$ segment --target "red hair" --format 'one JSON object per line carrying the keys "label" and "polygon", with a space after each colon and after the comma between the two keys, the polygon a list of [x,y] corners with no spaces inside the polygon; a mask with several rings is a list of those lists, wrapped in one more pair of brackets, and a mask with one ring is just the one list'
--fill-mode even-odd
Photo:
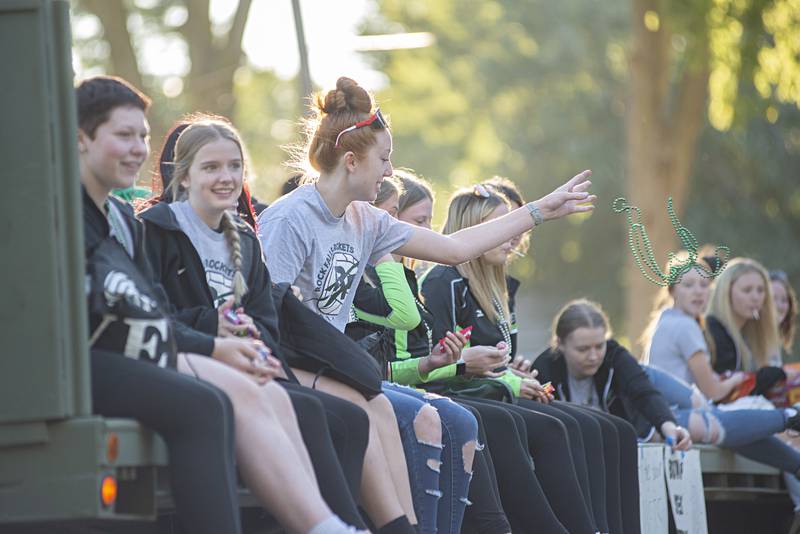
{"label": "red hair", "polygon": [[376,141],[376,132],[374,128],[360,128],[346,133],[341,137],[338,148],[335,144],[337,136],[345,129],[368,118],[373,112],[373,100],[369,93],[350,78],[340,77],[337,81],[335,89],[329,91],[323,96],[322,92],[315,96],[312,107],[315,114],[307,123],[307,130],[309,134],[309,141],[305,152],[311,166],[318,172],[331,172],[336,168],[342,155],[351,151],[360,159]]}

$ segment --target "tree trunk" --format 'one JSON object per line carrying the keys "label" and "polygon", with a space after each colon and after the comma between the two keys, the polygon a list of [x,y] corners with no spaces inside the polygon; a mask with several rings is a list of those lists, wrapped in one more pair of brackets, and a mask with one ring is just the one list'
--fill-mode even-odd
{"label": "tree trunk", "polygon": [[[705,120],[705,105],[708,75],[708,55],[704,39],[699,39],[697,49],[692,56],[698,59],[684,69],[676,90],[677,96],[671,106],[669,74],[672,69],[671,37],[664,12],[665,4],[658,0],[632,0],[632,47],[630,59],[630,94],[626,110],[628,199],[630,204],[642,208],[642,218],[659,265],[664,269],[669,251],[676,251],[677,239],[666,211],[667,198],[671,196],[678,214],[682,213],[698,137]],[[636,341],[646,326],[658,287],[645,278],[630,255],[630,251],[626,251],[625,285],[626,319],[624,331],[631,341]],[[653,32],[643,24],[646,11],[656,12],[660,18],[659,28]]]}
{"label": "tree trunk", "polygon": [[103,27],[103,37],[109,44],[112,72],[116,75],[125,79],[133,84],[138,88],[145,89],[131,37],[127,27],[128,11],[123,2],[102,0],[84,0],[86,8],[98,17]]}
{"label": "tree trunk", "polygon": [[188,0],[186,3],[189,16],[181,32],[187,42],[190,53],[191,69],[185,85],[187,91],[189,108],[193,111],[204,111],[218,114],[231,118],[235,110],[234,87],[234,75],[240,64],[243,56],[242,39],[252,0],[240,0],[224,43],[220,44],[212,33],[209,15],[209,0]]}

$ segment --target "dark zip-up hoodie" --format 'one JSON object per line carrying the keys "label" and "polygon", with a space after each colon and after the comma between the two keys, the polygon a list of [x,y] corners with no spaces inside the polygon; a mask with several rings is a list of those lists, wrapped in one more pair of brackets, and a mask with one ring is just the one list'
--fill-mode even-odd
{"label": "dark zip-up hoodie", "polygon": [[[628,420],[636,429],[639,436],[643,438],[648,436],[654,427],[660,432],[661,425],[668,421],[676,421],[665,399],[649,380],[645,372],[631,354],[612,338],[607,343],[606,353],[603,362],[594,377],[594,384],[603,410]],[[539,371],[537,378],[542,383],[551,382],[556,389],[557,398],[566,401],[571,400],[567,377],[567,368],[565,358],[558,352],[549,349],[540,354],[533,364],[533,368]]]}
{"label": "dark zip-up hoodie", "polygon": [[[214,338],[180,324],[171,317],[172,308],[162,286],[155,277],[145,249],[144,229],[141,221],[137,219],[130,205],[110,196],[108,201],[114,203],[123,217],[125,223],[133,238],[133,255],[131,259],[138,275],[147,281],[147,287],[139,288],[153,294],[160,307],[167,316],[170,332],[172,351],[193,352],[202,352],[206,347],[209,355],[214,345]],[[83,212],[85,252],[88,272],[93,271],[92,258],[95,252],[110,236],[110,229],[108,219],[83,188]],[[96,331],[103,319],[90,307],[89,312],[90,334]],[[94,285],[87,289],[91,300]],[[125,345],[124,337],[116,340]],[[116,337],[125,334],[118,331]]]}
{"label": "dark zip-up hoodie", "polygon": [[[141,213],[147,234],[146,249],[156,277],[162,283],[171,302],[177,309],[175,316],[181,322],[197,330],[215,336],[218,330],[218,312],[214,305],[200,256],[189,238],[180,227],[175,215],[167,203],[161,202]],[[242,270],[248,274],[247,284],[248,290],[244,296],[241,305],[254,322],[260,333],[261,339],[272,351],[274,355],[282,360],[279,344],[280,338],[278,316],[271,293],[272,284],[266,266],[263,261],[259,242],[253,230],[243,222],[237,220],[243,257],[251,259],[249,268]],[[211,354],[209,349],[201,354]]]}

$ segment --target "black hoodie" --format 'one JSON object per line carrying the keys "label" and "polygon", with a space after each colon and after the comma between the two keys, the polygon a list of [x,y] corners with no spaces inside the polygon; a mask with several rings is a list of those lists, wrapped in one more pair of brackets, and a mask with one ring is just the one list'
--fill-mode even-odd
{"label": "black hoodie", "polygon": [[[594,384],[603,410],[628,420],[636,428],[638,436],[645,438],[654,426],[660,433],[661,424],[668,421],[676,421],[665,399],[649,380],[645,372],[631,354],[612,338],[607,343],[606,353],[603,362],[594,377]],[[567,401],[571,400],[567,377],[567,368],[564,356],[549,348],[534,360],[533,368],[539,371],[537,378],[542,383],[551,382],[556,389],[555,394],[561,400]]]}
{"label": "black hoodie", "polygon": [[[83,201],[84,240],[87,272],[87,293],[89,308],[90,337],[97,336],[93,347],[133,356],[128,349],[135,344],[138,357],[155,360],[154,355],[144,353],[168,351],[172,366],[176,351],[199,352],[206,346],[211,353],[214,342],[213,338],[172,321],[170,316],[171,308],[163,289],[156,280],[144,249],[144,230],[140,221],[136,218],[130,205],[112,197],[108,199],[119,210],[133,238],[133,254],[132,258],[111,236],[108,219],[83,188]],[[136,344],[131,336],[138,328],[142,337],[141,343]],[[102,323],[112,318],[116,318],[101,328]],[[155,325],[155,321],[163,321],[163,325]],[[153,321],[153,325],[144,325],[149,321]]]}
{"label": "black hoodie", "polygon": [[[162,284],[170,300],[177,310],[174,318],[189,326],[210,335],[216,335],[218,328],[218,312],[214,305],[200,256],[189,238],[181,229],[176,217],[168,204],[161,202],[141,213],[147,234],[146,249],[156,277]],[[250,259],[251,265],[242,271],[248,274],[247,284],[248,290],[241,303],[245,313],[251,317],[259,331],[261,341],[270,348],[275,356],[282,359],[279,344],[280,339],[278,316],[271,293],[272,285],[268,271],[263,261],[259,241],[250,227],[237,219],[243,256]]]}

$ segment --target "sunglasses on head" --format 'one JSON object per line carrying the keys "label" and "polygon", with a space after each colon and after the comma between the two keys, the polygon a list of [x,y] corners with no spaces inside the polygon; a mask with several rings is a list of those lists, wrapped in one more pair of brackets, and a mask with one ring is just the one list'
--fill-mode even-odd
{"label": "sunglasses on head", "polygon": [[769,272],[769,278],[772,280],[778,280],[788,284],[789,280],[786,272],[782,270],[773,270]]}
{"label": "sunglasses on head", "polygon": [[351,126],[343,130],[336,136],[335,147],[338,148],[340,139],[343,134],[363,127],[370,126],[380,129],[388,128],[387,123],[380,110],[380,108],[376,108],[376,111],[370,117]]}
{"label": "sunglasses on head", "polygon": [[495,191],[495,187],[490,184],[484,184],[478,183],[473,186],[473,195],[477,197],[484,198],[490,198]]}

